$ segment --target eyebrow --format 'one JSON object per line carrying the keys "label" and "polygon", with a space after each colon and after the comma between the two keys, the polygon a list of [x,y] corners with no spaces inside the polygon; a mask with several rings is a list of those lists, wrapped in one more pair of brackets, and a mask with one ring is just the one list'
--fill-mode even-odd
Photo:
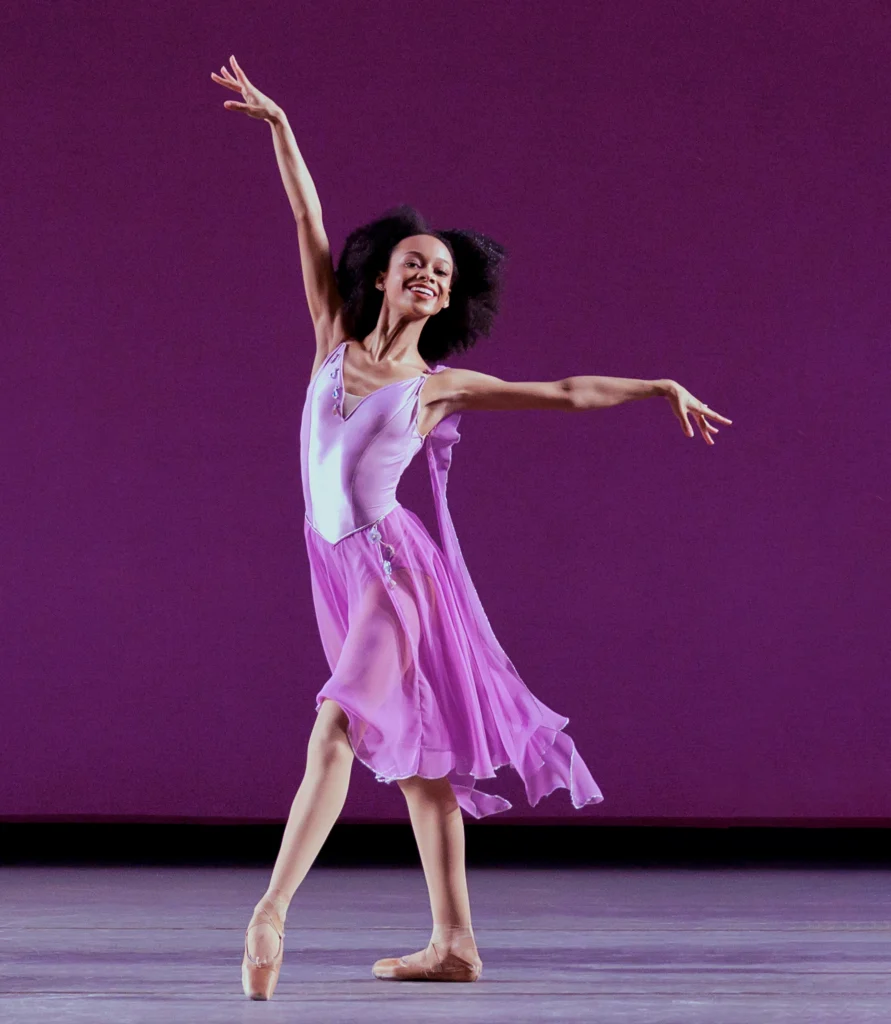
{"label": "eyebrow", "polygon": [[[409,250],[404,253],[404,255],[412,255],[410,254],[421,256],[419,257],[424,258],[424,254],[416,250]],[[450,265],[450,262],[446,259],[442,257],[436,257],[439,261]]]}

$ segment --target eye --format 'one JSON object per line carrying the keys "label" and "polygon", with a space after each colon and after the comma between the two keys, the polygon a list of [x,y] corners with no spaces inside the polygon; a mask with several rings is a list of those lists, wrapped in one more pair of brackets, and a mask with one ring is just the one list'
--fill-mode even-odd
{"label": "eye", "polygon": [[447,273],[443,270],[439,270],[438,273],[445,275]]}

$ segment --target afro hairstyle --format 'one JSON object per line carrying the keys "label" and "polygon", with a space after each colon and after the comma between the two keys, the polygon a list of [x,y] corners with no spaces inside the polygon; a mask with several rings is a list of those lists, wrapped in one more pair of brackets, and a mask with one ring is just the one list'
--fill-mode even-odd
{"label": "afro hairstyle", "polygon": [[346,240],[334,275],[343,304],[343,320],[350,337],[361,340],[368,336],[377,324],[384,296],[375,286],[377,276],[388,269],[392,251],[403,238],[421,234],[430,235],[442,241],[450,251],[453,264],[449,305],[427,319],[419,339],[419,355],[428,363],[443,361],[450,353],[470,350],[480,335],[489,337],[499,307],[506,251],[500,244],[483,234],[462,230],[430,230],[424,217],[414,206],[403,204],[386,211],[381,217],[352,231]]}

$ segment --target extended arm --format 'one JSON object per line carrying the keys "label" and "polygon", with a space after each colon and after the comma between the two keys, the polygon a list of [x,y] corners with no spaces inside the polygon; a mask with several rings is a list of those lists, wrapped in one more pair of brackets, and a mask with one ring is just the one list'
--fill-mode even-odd
{"label": "extended arm", "polygon": [[450,410],[472,410],[558,409],[568,411],[579,411],[607,408],[627,401],[651,397],[666,397],[688,436],[694,436],[687,417],[688,411],[693,413],[707,442],[713,444],[711,433],[718,433],[718,428],[706,420],[706,415],[728,425],[733,422],[711,410],[677,382],[670,379],[647,380],[602,376],[575,376],[548,382],[510,382],[491,375],[463,369],[451,369],[436,376],[442,377],[443,397]]}
{"label": "extended arm", "polygon": [[455,393],[455,408],[487,410],[534,409],[550,408],[571,411],[604,408],[635,399],[666,395],[672,382],[665,380],[647,380],[602,376],[574,376],[549,382],[506,381],[491,375],[463,369],[451,370],[450,384]]}
{"label": "extended arm", "polygon": [[666,379],[651,380],[603,376],[571,376],[565,380],[573,399],[573,408],[580,410],[605,408],[633,400],[654,397],[663,397],[667,395],[672,382]]}

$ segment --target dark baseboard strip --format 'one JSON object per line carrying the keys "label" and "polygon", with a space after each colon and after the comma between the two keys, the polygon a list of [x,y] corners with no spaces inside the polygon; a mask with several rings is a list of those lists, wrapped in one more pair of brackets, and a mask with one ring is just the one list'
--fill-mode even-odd
{"label": "dark baseboard strip", "polygon": [[[497,867],[602,866],[810,866],[891,867],[891,822],[870,821],[838,823],[755,824],[619,823],[552,824],[543,821],[486,823],[466,822],[466,857],[468,865]],[[0,820],[0,865],[49,864],[270,865],[277,854],[284,826],[282,822],[265,823],[73,820],[32,821]],[[419,857],[409,823],[337,823],[316,862],[321,866],[384,866],[419,865]]]}

